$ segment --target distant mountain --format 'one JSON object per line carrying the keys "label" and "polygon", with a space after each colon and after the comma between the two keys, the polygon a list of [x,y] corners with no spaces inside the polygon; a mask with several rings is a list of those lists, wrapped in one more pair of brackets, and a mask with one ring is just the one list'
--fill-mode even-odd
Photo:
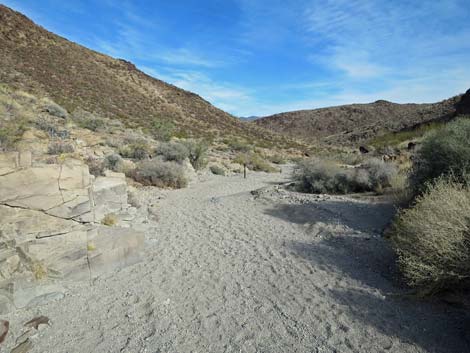
{"label": "distant mountain", "polygon": [[252,121],[256,120],[260,118],[259,116],[251,116],[247,117],[241,117],[239,118],[243,121]]}
{"label": "distant mountain", "polygon": [[245,124],[233,116],[213,106],[199,96],[152,77],[140,71],[131,62],[113,58],[78,45],[54,34],[35,24],[25,16],[0,4],[0,83],[41,95],[47,95],[70,111],[79,108],[94,112],[104,117],[118,119],[131,127],[148,127],[156,121],[173,123],[182,135],[213,137],[218,136],[236,135],[251,139],[262,139],[276,143],[288,140],[253,125]]}
{"label": "distant mountain", "polygon": [[356,144],[389,132],[396,132],[414,127],[427,122],[447,120],[451,119],[458,114],[470,114],[470,90],[464,95],[457,96],[434,104],[399,104],[381,100],[368,104],[355,104],[310,110],[305,110],[282,113],[254,120],[253,124],[287,136],[298,138],[310,143],[319,142],[332,144],[347,145]]}

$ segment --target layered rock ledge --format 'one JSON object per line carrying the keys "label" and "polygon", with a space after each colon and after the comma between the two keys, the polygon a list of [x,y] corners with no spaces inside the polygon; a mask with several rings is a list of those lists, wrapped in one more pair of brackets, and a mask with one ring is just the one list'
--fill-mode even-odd
{"label": "layered rock ledge", "polygon": [[36,305],[49,299],[60,297],[67,281],[89,280],[98,276],[104,272],[133,263],[139,259],[139,252],[144,242],[144,234],[127,227],[109,226],[101,224],[109,215],[136,214],[128,203],[126,182],[124,174],[108,172],[102,177],[96,178],[89,173],[88,166],[78,160],[67,160],[60,164],[35,164],[29,152],[0,153],[0,313],[5,313],[13,309]]}

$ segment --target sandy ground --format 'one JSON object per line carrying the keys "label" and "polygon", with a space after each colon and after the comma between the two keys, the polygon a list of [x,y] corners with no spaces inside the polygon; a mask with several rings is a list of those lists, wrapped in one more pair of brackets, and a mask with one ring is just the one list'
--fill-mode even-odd
{"label": "sandy ground", "polygon": [[[92,285],[84,283],[72,286],[65,298],[35,309],[18,311],[9,315],[12,334],[6,344],[11,347],[22,329],[22,324],[36,315],[48,315],[53,324],[41,330],[33,339],[32,352],[133,352],[432,352],[470,352],[470,346],[464,335],[466,322],[462,313],[440,303],[422,302],[399,295],[402,291],[391,279],[393,256],[378,233],[390,219],[393,209],[390,205],[335,197],[317,197],[313,195],[303,195],[275,189],[276,183],[286,181],[288,171],[282,174],[251,173],[248,178],[211,176],[185,190],[159,192],[161,199],[151,196],[158,222],[147,224],[148,238],[142,262],[94,281]],[[270,186],[267,191],[254,195],[249,191]]]}

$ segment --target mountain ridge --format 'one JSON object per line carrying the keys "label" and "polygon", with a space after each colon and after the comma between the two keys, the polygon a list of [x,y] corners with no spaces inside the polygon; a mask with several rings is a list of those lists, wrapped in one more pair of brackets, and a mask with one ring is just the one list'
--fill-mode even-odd
{"label": "mountain ridge", "polygon": [[0,82],[10,86],[37,94],[48,96],[72,113],[76,109],[84,109],[107,118],[119,119],[130,127],[142,127],[148,130],[154,124],[173,123],[180,136],[201,137],[212,138],[220,136],[242,136],[252,139],[262,139],[281,144],[290,142],[286,138],[261,128],[245,124],[235,117],[215,107],[197,94],[182,89],[151,76],[141,71],[132,63],[124,59],[116,59],[72,42],[41,27],[24,15],[0,4]]}
{"label": "mountain ridge", "polygon": [[466,95],[459,95],[436,103],[407,103],[403,104],[395,103],[384,100],[378,100],[372,103],[358,104],[353,104],[306,110],[302,110],[280,113],[258,119],[251,123],[287,136],[294,136],[308,143],[315,142],[344,145],[356,144],[366,141],[371,138],[379,136],[384,133],[396,132],[412,128],[429,122],[450,120],[458,113],[458,106]]}

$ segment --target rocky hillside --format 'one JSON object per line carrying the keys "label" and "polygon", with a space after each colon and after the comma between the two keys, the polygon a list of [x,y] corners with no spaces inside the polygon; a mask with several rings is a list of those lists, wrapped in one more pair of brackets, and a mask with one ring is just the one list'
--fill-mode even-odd
{"label": "rocky hillside", "polygon": [[356,104],[311,110],[306,110],[283,113],[259,119],[252,123],[258,126],[289,136],[294,136],[308,142],[325,142],[331,144],[339,144],[343,145],[356,144],[387,133],[396,132],[411,129],[422,124],[437,121],[445,121],[459,114],[465,113],[469,108],[470,92],[463,96],[457,96],[434,104],[398,104],[382,100],[367,104]]}
{"label": "rocky hillside", "polygon": [[149,129],[162,126],[174,125],[177,134],[184,136],[209,137],[233,135],[254,139],[263,139],[279,145],[287,141],[271,133],[255,127],[244,124],[238,119],[223,111],[216,108],[196,94],[183,90],[147,75],[136,68],[132,63],[104,55],[71,42],[50,32],[35,24],[25,16],[0,4],[0,82],[19,89],[39,95],[47,95],[70,112],[80,108],[107,118],[119,119],[129,127],[140,126]]}

